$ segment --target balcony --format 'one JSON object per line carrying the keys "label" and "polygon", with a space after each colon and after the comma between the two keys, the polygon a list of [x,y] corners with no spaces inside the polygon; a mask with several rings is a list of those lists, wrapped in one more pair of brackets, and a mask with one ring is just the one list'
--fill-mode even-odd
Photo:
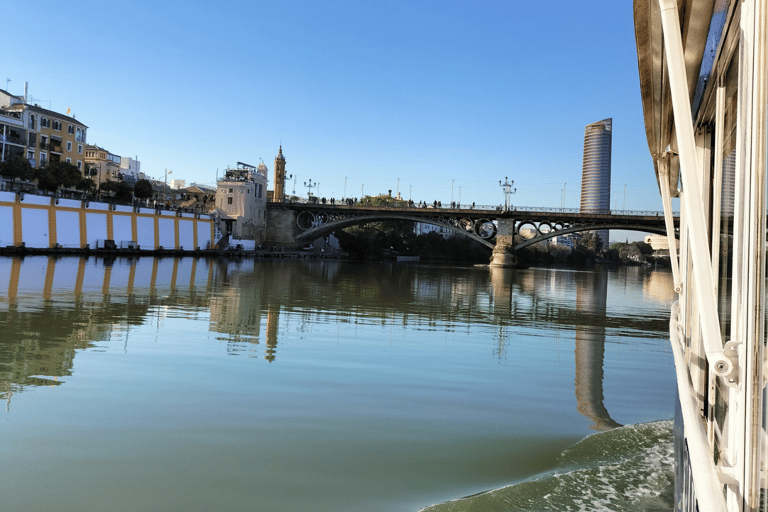
{"label": "balcony", "polygon": [[[17,135],[11,134],[10,134],[6,136],[5,141],[6,143],[17,144],[24,144],[24,143],[21,137]],[[0,133],[0,140],[2,136]]]}

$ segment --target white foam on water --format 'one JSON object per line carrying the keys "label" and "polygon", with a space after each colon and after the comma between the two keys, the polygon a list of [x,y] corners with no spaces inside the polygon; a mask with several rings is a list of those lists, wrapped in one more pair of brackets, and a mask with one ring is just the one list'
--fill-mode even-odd
{"label": "white foam on water", "polygon": [[521,482],[475,495],[423,508],[421,512],[472,512],[481,510],[485,512],[506,511],[533,512],[555,511],[580,512],[651,512],[671,509],[674,453],[671,420],[626,426],[609,431],[590,435],[562,453],[557,468]]}

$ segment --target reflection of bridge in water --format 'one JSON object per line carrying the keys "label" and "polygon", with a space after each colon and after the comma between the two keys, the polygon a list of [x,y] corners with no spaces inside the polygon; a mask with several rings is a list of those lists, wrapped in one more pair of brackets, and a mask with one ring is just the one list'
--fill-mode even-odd
{"label": "reflection of bridge in water", "polygon": [[[0,258],[0,356],[0,398],[9,404],[13,393],[28,387],[63,384],[63,378],[71,374],[77,349],[91,348],[97,342],[122,336],[127,347],[132,327],[157,321],[158,327],[170,313],[176,318],[209,316],[209,329],[231,354],[276,361],[279,341],[291,330],[318,320],[337,323],[342,316],[353,322],[393,323],[451,332],[460,325],[478,321],[499,327],[496,356],[503,357],[514,338],[514,330],[544,323],[556,325],[575,333],[575,383],[578,411],[595,422],[593,429],[605,429],[616,425],[603,405],[603,361],[606,330],[647,332],[649,322],[658,324],[656,330],[662,332],[667,323],[656,318],[606,316],[607,274],[599,272],[570,272],[535,269],[523,272],[498,268],[485,271],[471,268],[448,274],[442,267],[389,265],[358,265],[335,261],[274,261],[244,260],[237,262],[188,258],[152,258],[105,260],[93,258],[61,258],[39,256],[22,258]],[[576,299],[561,300],[562,290],[576,287]]]}
{"label": "reflection of bridge in water", "polygon": [[537,236],[514,244],[514,250],[560,235],[591,230],[616,229],[666,234],[663,212],[620,211],[592,213],[568,209],[516,208],[511,210],[474,208],[437,208],[430,206],[375,207],[371,206],[306,203],[268,203],[269,226],[266,243],[288,245],[303,244],[350,226],[375,222],[394,220],[430,223],[444,227],[460,235],[466,236],[493,249],[497,235],[516,237],[524,227],[533,229]]}

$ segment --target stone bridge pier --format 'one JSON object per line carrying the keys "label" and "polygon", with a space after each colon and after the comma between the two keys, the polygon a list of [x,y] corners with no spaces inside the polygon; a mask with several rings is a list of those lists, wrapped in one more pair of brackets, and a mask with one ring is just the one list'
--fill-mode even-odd
{"label": "stone bridge pier", "polygon": [[289,249],[297,248],[300,245],[295,238],[298,233],[297,220],[298,212],[288,209],[267,209],[267,224],[266,235],[264,241],[264,245],[268,247],[279,247]]}
{"label": "stone bridge pier", "polygon": [[496,235],[496,243],[492,253],[490,266],[495,267],[516,267],[518,262],[514,249],[515,219],[498,219],[498,231]]}

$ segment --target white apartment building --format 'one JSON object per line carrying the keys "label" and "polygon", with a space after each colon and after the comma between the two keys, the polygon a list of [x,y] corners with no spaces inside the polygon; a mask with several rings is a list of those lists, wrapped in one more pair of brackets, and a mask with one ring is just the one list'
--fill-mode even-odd
{"label": "white apartment building", "polygon": [[228,234],[234,239],[255,240],[258,246],[266,235],[266,206],[267,172],[266,166],[262,164],[258,168],[238,162],[238,169],[226,169],[224,178],[217,182],[217,187],[215,205]]}

